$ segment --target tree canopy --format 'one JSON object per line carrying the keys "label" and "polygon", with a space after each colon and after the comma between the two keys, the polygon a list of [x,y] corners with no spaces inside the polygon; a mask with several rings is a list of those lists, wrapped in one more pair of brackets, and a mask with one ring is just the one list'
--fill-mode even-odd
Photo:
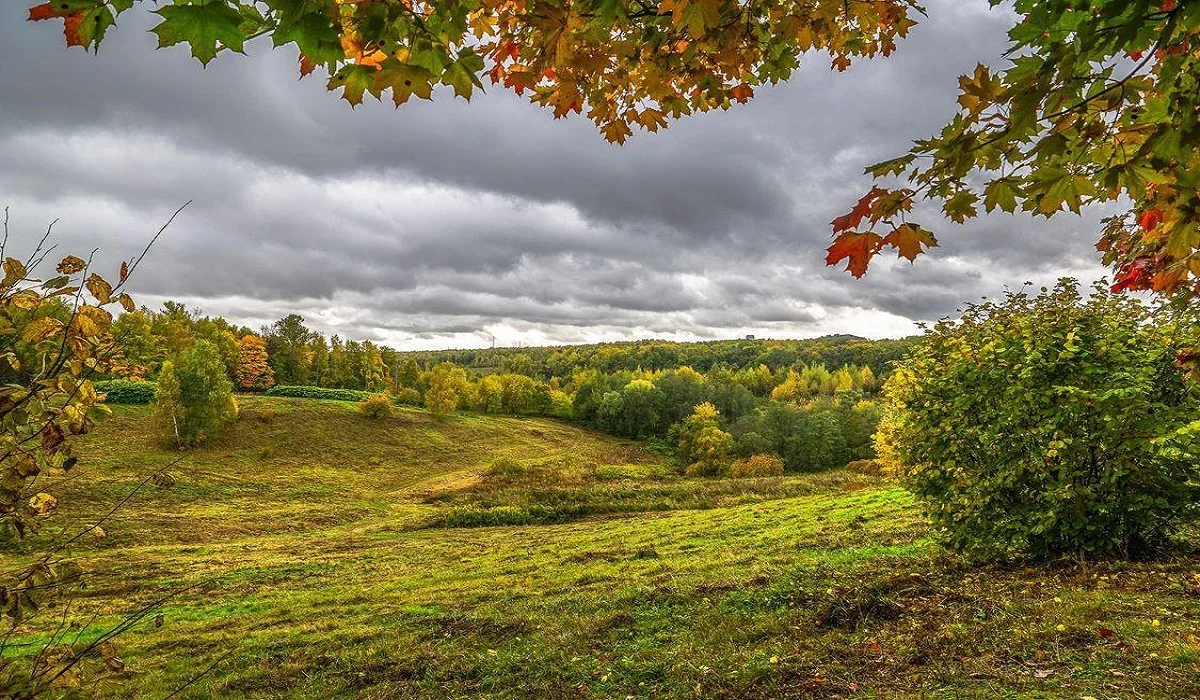
{"label": "tree canopy", "polygon": [[[1200,4],[1194,0],[1019,0],[1005,68],[980,67],[960,80],[959,110],[937,136],[917,141],[907,154],[866,168],[875,178],[900,182],[873,187],[849,212],[832,220],[834,238],[826,262],[862,276],[873,257],[889,246],[910,261],[937,243],[932,230],[908,218],[919,200],[933,200],[950,220],[961,223],[981,212],[1021,210],[1046,217],[1098,203],[1115,202],[1126,210],[1106,220],[1096,247],[1115,271],[1115,289],[1195,294],[1200,288],[1200,131],[1197,116]],[[673,119],[750,100],[758,86],[787,79],[807,51],[825,52],[835,70],[845,70],[854,59],[891,54],[925,11],[913,0],[339,0],[174,0],[157,5],[159,46],[185,44],[203,65],[225,50],[243,52],[248,40],[263,36],[297,51],[301,76],[324,68],[329,86],[352,105],[387,95],[398,107],[414,96],[429,100],[439,84],[468,99],[488,81],[525,95],[558,117],[585,112],[608,140],[622,144],[636,127],[655,132]],[[117,17],[145,0],[54,0],[33,5],[31,20],[62,19],[66,44],[95,50]]]}
{"label": "tree canopy", "polygon": [[1103,202],[1120,202],[1128,209],[1106,219],[1096,247],[1116,273],[1114,290],[1150,290],[1167,293],[1200,291],[1200,124],[1197,111],[1200,88],[1200,3],[1157,0],[1106,2],[1099,0],[1019,0],[1016,4],[1021,20],[1010,32],[1009,66],[999,72],[982,65],[960,80],[959,111],[937,136],[916,142],[908,154],[866,168],[877,179],[900,176],[901,187],[875,186],[846,214],[832,221],[837,237],[826,261],[833,265],[845,259],[850,273],[861,277],[873,256],[889,245],[910,261],[935,242],[932,232],[906,218],[919,198],[939,202],[946,217],[960,223],[977,215],[981,207],[988,212],[1021,210],[1045,217]]}

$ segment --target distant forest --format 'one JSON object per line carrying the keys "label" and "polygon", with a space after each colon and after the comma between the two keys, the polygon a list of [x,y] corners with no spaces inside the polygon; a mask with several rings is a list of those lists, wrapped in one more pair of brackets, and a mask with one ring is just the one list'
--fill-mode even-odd
{"label": "distant forest", "polygon": [[[300,315],[290,315],[256,332],[169,302],[160,310],[143,309],[123,314],[112,325],[120,357],[112,382],[101,383],[110,400],[152,401],[153,383],[165,364],[186,356],[201,345],[224,365],[230,381],[240,391],[261,391],[277,396],[357,400],[384,393],[394,403],[422,407],[441,416],[460,410],[492,414],[553,416],[617,435],[657,443],[697,471],[722,472],[739,459],[770,457],[779,460],[787,471],[816,471],[876,457],[872,438],[882,414],[874,398],[895,363],[914,346],[916,338],[878,340],[842,335],[803,340],[744,339],[701,342],[639,341],[548,347],[476,349],[404,352],[366,341],[326,337],[308,328]],[[141,388],[128,385],[146,379]]]}

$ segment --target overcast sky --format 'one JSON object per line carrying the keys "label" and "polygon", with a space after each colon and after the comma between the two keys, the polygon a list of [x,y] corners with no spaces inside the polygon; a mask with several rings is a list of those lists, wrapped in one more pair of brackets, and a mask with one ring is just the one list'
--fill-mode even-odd
{"label": "overcast sky", "polygon": [[930,0],[929,15],[891,59],[857,63],[844,74],[830,72],[827,57],[812,55],[788,84],[762,89],[747,105],[686,119],[657,134],[639,133],[624,146],[609,145],[583,117],[554,121],[548,112],[496,87],[466,103],[445,91],[400,108],[368,102],[353,111],[316,76],[297,81],[295,51],[251,43],[246,56],[225,53],[203,70],[182,47],[155,51],[149,16],[131,11],[108,36],[98,56],[64,48],[59,23],[22,21],[28,2],[4,2],[0,22],[0,204],[10,208],[14,244],[28,245],[57,217],[56,241],[71,253],[98,246],[107,265],[135,253],[182,202],[194,202],[166,232],[133,283],[136,300],[153,307],[170,298],[253,327],[294,312],[319,331],[411,349],[489,345],[536,344],[643,338],[704,339],[742,336],[807,337],[839,332],[882,338],[916,332],[916,323],[952,315],[961,303],[1030,281],[1043,284],[1066,274],[1090,280],[1102,275],[1094,249],[1100,213],[1046,221],[1000,214],[959,227],[927,213],[918,219],[938,233],[942,246],[912,265],[887,252],[862,282],[822,264],[831,221],[870,187],[862,166],[906,151],[909,140],[933,134],[954,111],[956,77],[982,62],[999,65],[1010,17],[984,0]]}

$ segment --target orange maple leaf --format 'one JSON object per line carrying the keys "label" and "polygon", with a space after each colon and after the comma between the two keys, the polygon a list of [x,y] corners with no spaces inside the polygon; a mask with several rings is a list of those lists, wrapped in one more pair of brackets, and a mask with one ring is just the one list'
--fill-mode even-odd
{"label": "orange maple leaf", "polygon": [[311,58],[304,54],[300,54],[299,58],[300,74],[301,78],[305,77],[310,74],[315,70],[316,64]]}
{"label": "orange maple leaf", "polygon": [[888,190],[874,186],[867,194],[862,197],[849,213],[834,219],[831,223],[835,233],[856,229],[866,217],[871,214],[873,204],[876,199],[888,194]]}
{"label": "orange maple leaf", "polygon": [[80,35],[79,30],[86,13],[81,10],[70,12],[60,10],[54,7],[52,1],[30,8],[28,21],[39,21],[60,18],[64,20],[64,27],[63,31],[67,46],[83,46],[87,44]]}
{"label": "orange maple leaf", "polygon": [[740,103],[745,103],[754,95],[754,91],[752,87],[744,82],[728,90],[730,97]]}
{"label": "orange maple leaf", "polygon": [[884,240],[881,236],[873,232],[859,232],[847,231],[838,235],[834,242],[827,250],[826,264],[830,266],[835,265],[843,259],[847,259],[847,270],[857,278],[861,278],[866,272],[871,258],[879,252]]}
{"label": "orange maple leaf", "polygon": [[883,242],[897,248],[899,256],[905,258],[911,262],[915,261],[916,257],[924,252],[923,247],[933,247],[937,245],[936,239],[931,232],[911,223],[904,223],[883,238]]}

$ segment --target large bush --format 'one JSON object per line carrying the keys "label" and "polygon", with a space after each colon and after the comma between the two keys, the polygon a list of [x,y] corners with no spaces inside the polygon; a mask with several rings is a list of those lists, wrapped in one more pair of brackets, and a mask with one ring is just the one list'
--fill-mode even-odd
{"label": "large bush", "polygon": [[422,398],[420,392],[415,389],[407,387],[403,387],[395,392],[395,402],[402,405],[415,406],[420,406],[422,403]]}
{"label": "large bush", "polygon": [[117,379],[95,382],[96,391],[105,395],[104,402],[110,404],[125,404],[142,405],[151,403],[154,399],[157,385],[153,382]]}
{"label": "large bush", "polygon": [[376,394],[371,396],[358,403],[358,412],[365,417],[373,419],[381,419],[390,417],[393,413],[393,404],[391,398],[385,394]]}
{"label": "large bush", "polygon": [[731,464],[730,475],[734,478],[749,478],[782,476],[784,472],[784,464],[777,456],[766,454],[757,454],[745,459],[736,460]]}
{"label": "large bush", "polygon": [[914,492],[925,501],[933,522],[953,548],[979,556],[1134,555],[1162,542],[1196,505],[1200,438],[1200,401],[1175,362],[1181,348],[1195,343],[1189,322],[1154,313],[1134,299],[1113,295],[1099,286],[1090,298],[1083,299],[1075,282],[1066,280],[1038,295],[1008,294],[1003,301],[969,306],[960,321],[938,323],[897,370],[886,385],[887,416],[881,436],[885,456],[899,461]]}

